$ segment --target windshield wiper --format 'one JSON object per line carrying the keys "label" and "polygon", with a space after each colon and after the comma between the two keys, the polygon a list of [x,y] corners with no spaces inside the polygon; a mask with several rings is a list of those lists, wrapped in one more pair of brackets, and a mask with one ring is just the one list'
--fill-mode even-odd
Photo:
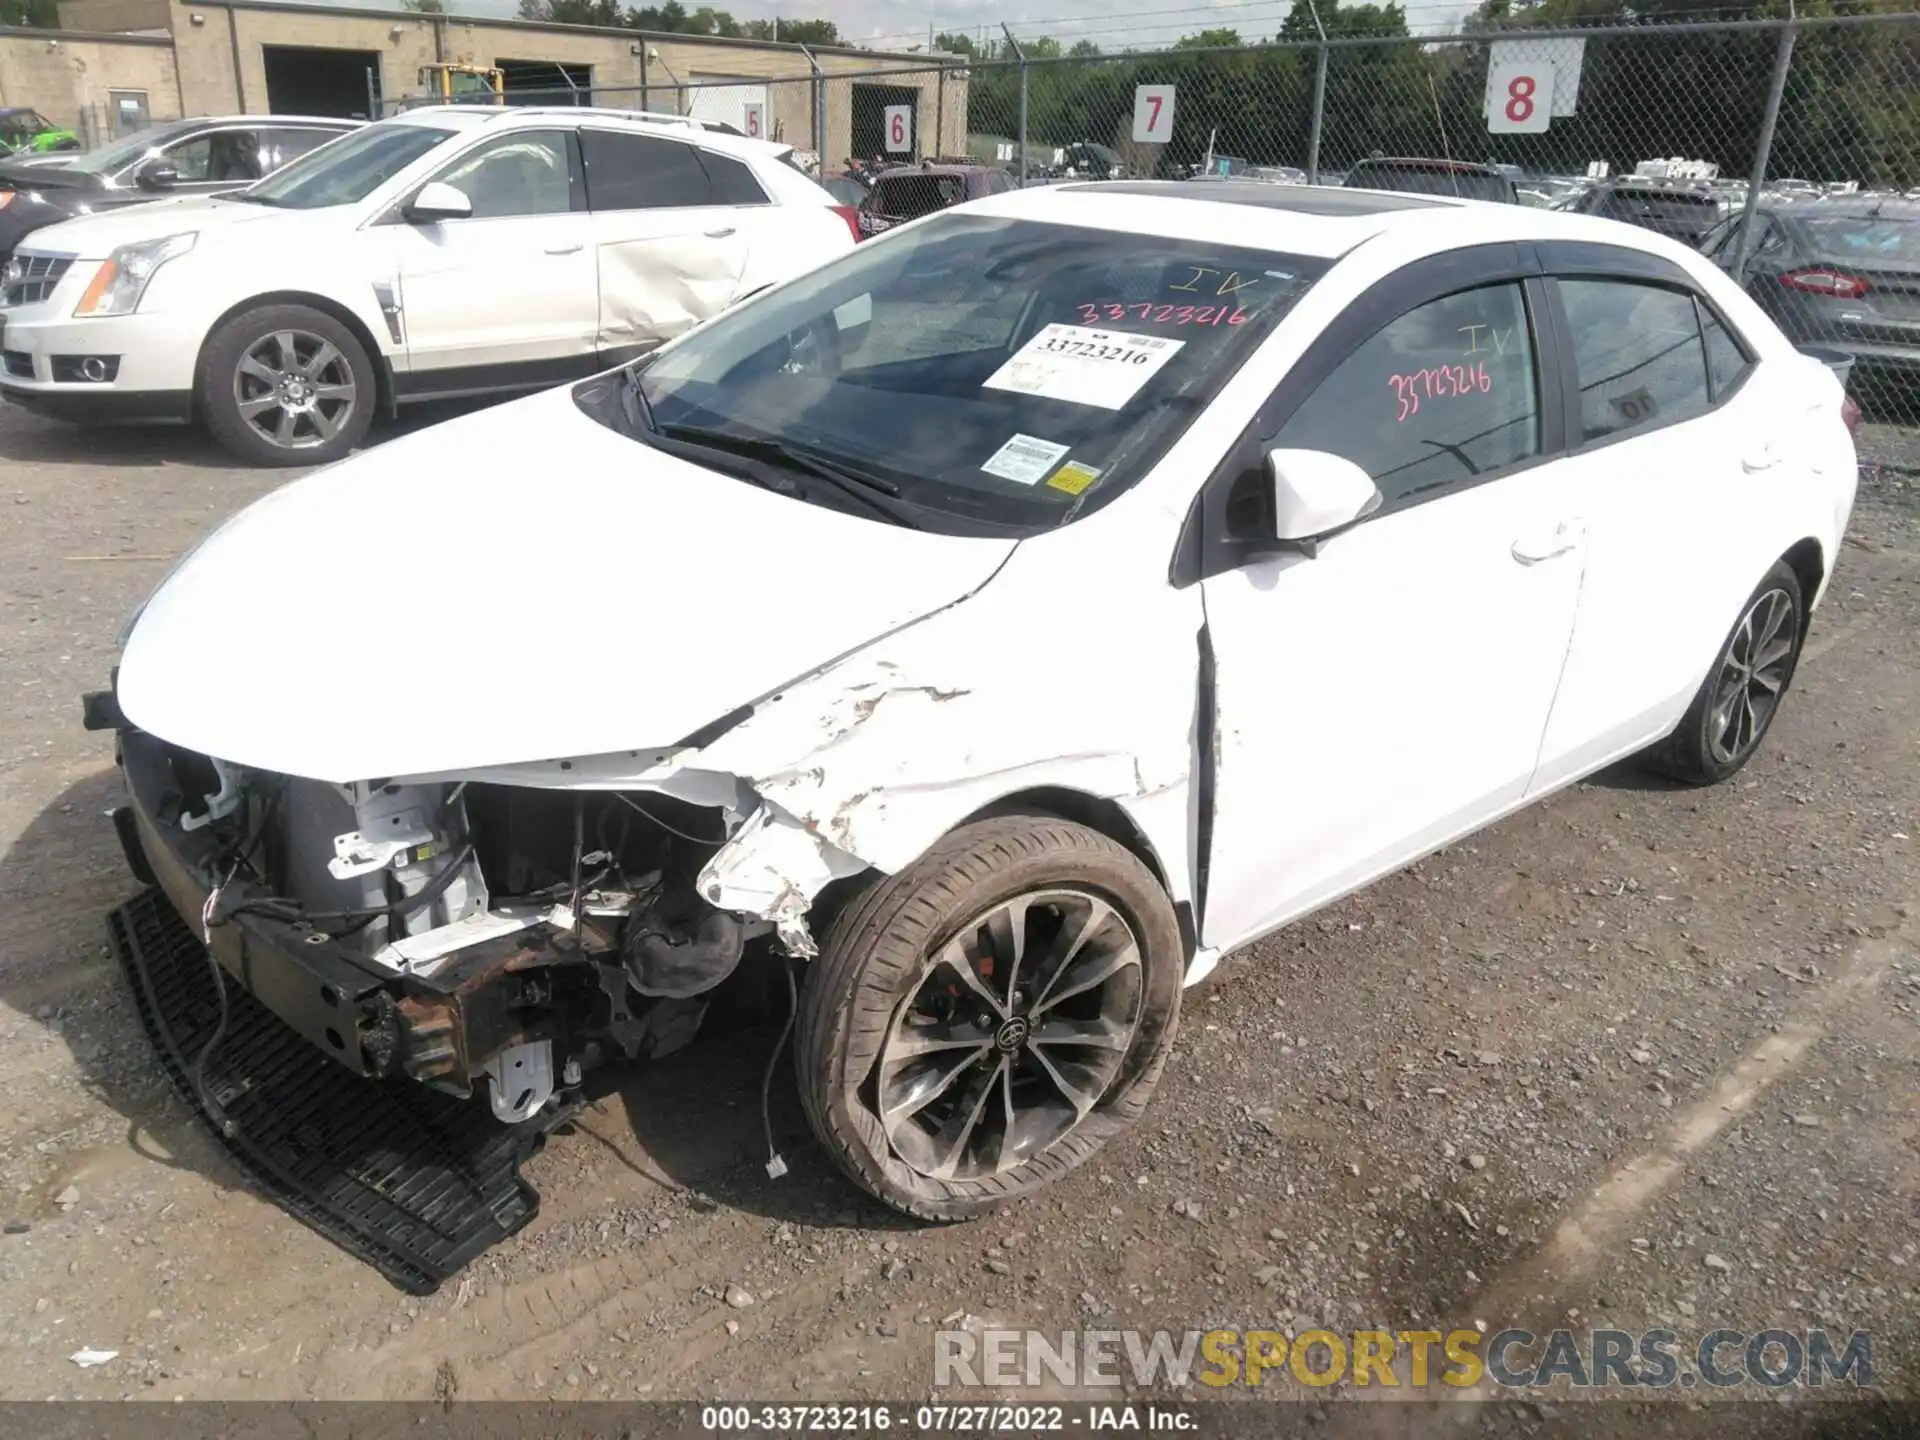
{"label": "windshield wiper", "polygon": [[277,202],[261,196],[255,195],[244,190],[218,193],[214,198],[242,203],[255,204],[265,206],[275,206]]}
{"label": "windshield wiper", "polygon": [[659,433],[650,401],[645,392],[641,376],[637,367],[626,371],[622,392],[622,399],[629,402],[625,407],[630,424],[637,419],[649,433]]}
{"label": "windshield wiper", "polygon": [[906,528],[921,529],[904,504],[898,502],[900,487],[889,479],[768,437],[751,437],[701,426],[678,424],[651,426],[655,433],[667,439],[803,473],[831,487],[839,494],[863,503],[870,511]]}

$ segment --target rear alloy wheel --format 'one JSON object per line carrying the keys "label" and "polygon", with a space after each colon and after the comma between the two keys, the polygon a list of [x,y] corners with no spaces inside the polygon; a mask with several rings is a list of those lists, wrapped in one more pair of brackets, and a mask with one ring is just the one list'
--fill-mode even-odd
{"label": "rear alloy wheel", "polygon": [[219,329],[207,344],[198,402],[210,429],[229,450],[255,463],[274,465],[319,464],[342,456],[365,435],[377,396],[377,383],[367,353],[349,329],[329,315],[301,306],[272,306],[238,316]]}
{"label": "rear alloy wheel", "polygon": [[1743,767],[1759,747],[1794,676],[1804,632],[1804,599],[1797,575],[1783,562],[1773,567],[1748,602],[1725,644],[1718,660],[1674,733],[1647,752],[1646,759],[1655,770],[1683,783],[1701,785],[1723,781]]}
{"label": "rear alloy wheel", "polygon": [[963,826],[908,870],[878,883],[836,918],[803,999],[798,1062],[800,1089],[816,1134],[843,1169],[862,1187],[896,1209],[938,1221],[965,1218],[1040,1187],[1092,1155],[1142,1114],[1170,1051],[1180,998],[1182,946],[1165,891],[1135,856],[1096,831],[1047,817],[1015,816]]}

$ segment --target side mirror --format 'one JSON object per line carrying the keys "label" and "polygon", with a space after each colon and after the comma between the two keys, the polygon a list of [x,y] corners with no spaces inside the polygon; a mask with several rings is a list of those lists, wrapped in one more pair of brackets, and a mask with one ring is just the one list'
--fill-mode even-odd
{"label": "side mirror", "polygon": [[425,224],[448,220],[470,218],[472,214],[472,204],[470,198],[456,186],[442,182],[432,182],[423,187],[406,208],[405,215],[410,222]]}
{"label": "side mirror", "polygon": [[1269,477],[1273,488],[1274,538],[1314,554],[1318,540],[1354,524],[1375,512],[1384,499],[1371,478],[1355,463],[1332,453],[1300,449],[1275,449],[1268,452]]}
{"label": "side mirror", "polygon": [[177,168],[165,160],[156,158],[141,165],[135,175],[135,184],[143,190],[158,191],[172,188],[179,182],[180,176]]}

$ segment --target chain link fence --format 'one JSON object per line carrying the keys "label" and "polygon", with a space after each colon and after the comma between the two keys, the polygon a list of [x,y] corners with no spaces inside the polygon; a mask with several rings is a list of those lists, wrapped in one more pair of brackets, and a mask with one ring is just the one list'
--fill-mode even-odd
{"label": "chain link fence", "polygon": [[[1508,27],[1455,36],[1295,36],[1256,46],[1180,48],[1143,55],[1047,58],[1019,54],[1017,39],[968,71],[968,149],[977,160],[1006,165],[1025,185],[1092,176],[1179,179],[1226,174],[1276,182],[1340,184],[1357,165],[1356,182],[1497,196],[1627,221],[1707,251],[1800,343],[1853,355],[1853,392],[1872,411],[1906,410],[1920,372],[1920,204],[1920,93],[1920,15],[1884,13],[1792,21],[1691,22],[1563,29]],[[1478,172],[1450,176],[1444,167],[1379,167],[1381,157],[1463,162]],[[1157,127],[1143,103],[1157,93],[1170,123]]]}
{"label": "chain link fence", "polygon": [[[1513,24],[1457,35],[1383,36],[1284,32],[1272,43],[1088,56],[1027,55],[1014,37],[980,55],[907,68],[836,71],[796,54],[792,74],[617,89],[571,86],[508,91],[509,104],[588,105],[688,116],[794,145],[824,178],[853,165],[963,158],[1000,167],[1023,186],[1075,178],[1241,176],[1280,183],[1340,184],[1356,165],[1390,188],[1450,188],[1627,220],[1707,250],[1798,342],[1854,355],[1854,393],[1872,409],[1893,409],[1920,370],[1920,204],[1920,102],[1920,13],[1880,14],[1556,28]],[[1385,156],[1470,165],[1471,171],[1365,164]]]}

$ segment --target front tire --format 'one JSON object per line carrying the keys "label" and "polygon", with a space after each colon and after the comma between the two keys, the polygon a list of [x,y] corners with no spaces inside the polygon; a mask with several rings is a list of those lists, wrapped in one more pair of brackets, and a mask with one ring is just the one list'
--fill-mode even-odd
{"label": "front tire", "polygon": [[1175,1036],[1183,973],[1183,949],[1174,912],[1160,883],[1132,852],[1087,827],[1043,816],[1015,815],[963,825],[907,869],[874,885],[835,916],[802,996],[796,1060],[799,1089],[813,1131],[839,1167],[862,1188],[893,1208],[925,1220],[948,1221],[973,1217],[1040,1188],[1084,1161],[1139,1120],[1157,1086]]}
{"label": "front tire", "polygon": [[1721,782],[1739,771],[1757,751],[1791,683],[1796,668],[1805,628],[1805,601],[1797,574],[1783,562],[1777,562],[1759,584],[1721,648],[1720,655],[1676,730],[1644,754],[1648,767],[1682,784],[1702,786]]}
{"label": "front tire", "polygon": [[332,316],[304,305],[271,305],[245,312],[221,324],[206,343],[196,387],[196,405],[207,427],[228,451],[254,464],[271,466],[322,465],[347,454],[366,434],[377,401],[378,381],[372,362],[351,329]]}

